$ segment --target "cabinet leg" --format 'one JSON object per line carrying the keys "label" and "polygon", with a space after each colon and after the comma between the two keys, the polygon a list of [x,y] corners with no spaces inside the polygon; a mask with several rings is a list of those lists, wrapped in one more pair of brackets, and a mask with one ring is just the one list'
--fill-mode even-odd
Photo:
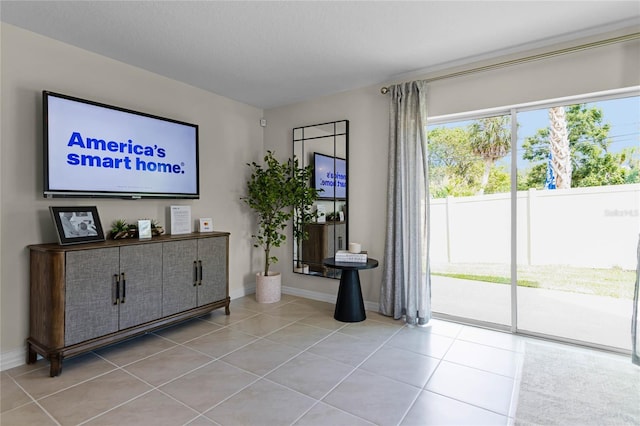
{"label": "cabinet leg", "polygon": [[62,358],[60,354],[55,354],[50,357],[50,377],[54,377],[59,376],[62,370]]}
{"label": "cabinet leg", "polygon": [[225,315],[230,315],[230,310],[228,302],[225,306]]}
{"label": "cabinet leg", "polygon": [[33,349],[32,345],[28,342],[27,343],[27,364],[32,364],[36,362],[37,360],[37,352],[33,350]]}

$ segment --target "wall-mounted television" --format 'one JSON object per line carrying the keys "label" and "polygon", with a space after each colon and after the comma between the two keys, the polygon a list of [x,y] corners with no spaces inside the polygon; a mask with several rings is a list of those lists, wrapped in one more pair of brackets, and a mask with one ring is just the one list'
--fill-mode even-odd
{"label": "wall-mounted television", "polygon": [[345,200],[347,192],[347,178],[346,159],[326,155],[314,152],[313,178],[314,188],[320,190],[318,199],[332,199]]}
{"label": "wall-mounted television", "polygon": [[176,198],[199,199],[199,140],[198,125],[188,123],[47,91],[43,91],[44,147],[44,194],[45,198],[60,197],[111,197],[137,199],[142,198]]}

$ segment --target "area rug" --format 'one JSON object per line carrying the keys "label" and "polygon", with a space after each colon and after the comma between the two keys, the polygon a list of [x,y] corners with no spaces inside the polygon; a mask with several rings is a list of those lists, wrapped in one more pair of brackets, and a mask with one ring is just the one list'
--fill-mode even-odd
{"label": "area rug", "polygon": [[630,358],[576,348],[550,344],[526,342],[515,419],[515,425],[548,425],[577,426],[640,425],[640,367],[633,365]]}

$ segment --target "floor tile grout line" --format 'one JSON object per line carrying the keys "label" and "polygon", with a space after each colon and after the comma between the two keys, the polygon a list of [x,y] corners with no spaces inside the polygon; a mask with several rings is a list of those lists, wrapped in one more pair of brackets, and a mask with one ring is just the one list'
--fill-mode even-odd
{"label": "floor tile grout line", "polygon": [[[206,414],[210,412],[230,399],[256,383],[264,378],[253,373],[250,374],[256,376],[254,380],[226,397],[222,399],[212,406],[202,412],[201,415],[210,418]],[[227,364],[230,365],[232,364]],[[245,371],[247,370],[242,370]]]}
{"label": "floor tile grout line", "polygon": [[[266,338],[270,333],[264,336],[257,336],[242,332],[256,338],[256,339],[241,346],[221,356],[214,359],[210,362],[206,364],[174,378],[158,386],[163,386],[172,382],[212,363],[218,361],[252,375],[255,376],[255,380],[240,389],[217,403],[200,414],[206,417],[205,414],[239,393],[250,386],[263,379],[293,391],[301,393],[295,390],[266,378],[266,376],[306,351],[306,349],[300,350],[300,348],[291,347],[300,351],[298,353],[269,371],[262,375],[258,375],[253,372],[232,364],[222,359],[227,356],[250,345],[255,343],[260,340],[266,340],[275,344],[281,344],[283,343],[274,342]],[[211,357],[210,355],[190,347],[184,346],[187,348]],[[274,331],[275,332],[292,324],[288,324]],[[304,396],[311,398],[307,395]]]}
{"label": "floor tile grout line", "polygon": [[[457,363],[444,359],[453,345],[459,338],[455,338],[445,352],[431,375],[423,387],[423,391],[431,392],[438,395],[478,408],[495,413],[506,418],[510,418],[511,408],[513,393],[513,388],[516,384],[516,379],[511,377],[506,376],[458,363]],[[507,378],[513,380],[512,390],[512,394],[509,405],[508,414],[503,414],[493,410],[465,401],[457,399],[447,395],[436,392],[427,388],[429,382],[433,377],[440,366],[443,362],[447,362],[453,364],[469,368]],[[461,329],[457,336],[459,336],[462,331]],[[463,327],[468,327],[467,325],[463,325]],[[513,352],[517,355],[519,353]]]}
{"label": "floor tile grout line", "polygon": [[[183,342],[177,342],[169,338],[159,335],[154,332],[152,334],[165,340],[173,344],[171,347],[163,349],[155,353],[120,366],[101,355],[95,352],[93,354],[97,357],[114,366],[114,369],[94,376],[90,378],[58,390],[50,394],[45,395],[39,399],[45,398],[110,373],[119,369],[151,386],[151,389],[133,398],[118,405],[119,407],[131,401],[146,395],[156,389],[163,394],[178,402],[198,414],[188,422],[191,422],[200,417],[213,421],[205,416],[204,413],[208,412],[219,405],[222,401],[213,407],[209,408],[202,413],[195,409],[188,406],[160,389],[160,387],[213,363],[219,361],[251,374],[256,379],[236,392],[223,400],[226,401],[233,396],[262,379],[274,384],[292,391],[311,399],[315,401],[310,408],[298,417],[295,421],[298,421],[312,409],[322,403],[356,418],[362,418],[354,414],[327,403],[321,400],[334,391],[337,387],[354,374],[356,370],[361,369],[365,362],[368,360],[383,347],[407,325],[404,325],[396,330],[376,347],[370,350],[367,356],[355,366],[351,365],[311,352],[310,349],[324,341],[337,333],[340,333],[351,338],[357,339],[370,340],[361,336],[345,333],[344,330],[350,324],[343,324],[337,329],[328,329],[310,324],[302,323],[305,319],[317,314],[317,311],[306,316],[293,320],[287,324],[266,334],[261,336],[257,336],[240,330],[235,330],[256,338],[254,340],[223,355],[216,357],[191,347],[187,346],[187,343],[199,338],[209,335],[221,330],[226,329],[233,330],[232,326],[249,319],[264,314],[272,317],[283,318],[282,316],[266,311],[253,311],[249,309],[241,308],[252,313],[252,315],[239,321],[228,324],[221,324],[200,318],[196,318],[201,322],[211,324],[218,329],[209,331],[197,336]],[[268,375],[288,362],[305,353],[307,353],[349,366],[351,370],[335,385],[319,399],[310,396],[295,390],[287,386],[276,382],[266,377]],[[180,346],[205,356],[212,358],[207,363],[194,368],[189,371],[175,377],[157,386],[151,384],[128,372],[125,368],[126,367],[154,356],[176,348]],[[221,358],[260,340],[267,341],[293,348],[299,351],[299,352],[261,376],[228,363]],[[271,340],[269,336],[294,324],[299,324],[327,331],[329,333],[321,339],[303,348],[299,347],[294,347],[287,344]],[[480,343],[461,336],[463,329],[467,326],[462,324],[441,358],[430,357],[437,359],[438,363],[422,388],[414,386],[418,389],[418,393],[403,416],[401,421],[406,417],[423,391],[441,395],[436,392],[425,389],[433,375],[444,361],[511,379],[515,378],[490,371],[475,367],[447,360],[444,359],[450,352],[454,344],[458,341],[468,343],[477,344],[495,349],[511,352],[517,355],[523,355],[520,352],[493,345]],[[472,404],[465,401],[457,400],[446,395],[441,396],[494,413],[501,416],[511,418],[511,416],[507,415]],[[38,402],[34,397],[20,386],[18,387],[30,397],[34,403],[48,415],[58,424],[60,423],[52,417]],[[30,371],[26,371],[16,376],[17,377],[40,370],[42,368],[37,368]],[[432,331],[434,335],[442,336],[447,338],[451,338],[452,333],[448,335]],[[396,382],[410,385],[408,383],[386,376],[381,376]],[[296,300],[290,300],[275,309],[289,305],[296,302]],[[518,403],[513,401],[513,393],[509,411],[511,414],[511,407],[515,407]],[[385,324],[385,321],[377,321],[371,318],[371,322],[376,322],[380,324]],[[13,376],[7,375],[9,377],[18,385],[18,384]],[[105,413],[100,413],[92,418],[99,417]],[[83,421],[83,424],[92,420],[91,419]],[[104,411],[107,412],[112,409]]]}
{"label": "floor tile grout line", "polygon": [[[36,401],[42,400],[46,398],[50,397],[90,381],[103,376],[119,369],[120,367],[112,363],[108,363],[114,367],[109,370],[95,375],[72,384],[59,389],[51,393],[42,396],[37,399],[35,396],[23,389],[28,395]],[[56,379],[53,377],[49,377],[49,379]],[[90,352],[86,354],[90,354]]]}
{"label": "floor tile grout line", "polygon": [[319,399],[316,399],[313,405],[309,409],[305,411],[290,423],[290,426],[293,426],[318,405],[323,404],[348,415],[367,422],[373,425],[370,421],[355,414],[344,410],[338,407],[336,407],[326,402]]}
{"label": "floor tile grout line", "polygon": [[139,394],[104,411],[90,418],[85,420],[77,425],[78,426],[85,424],[107,413],[119,408],[148,394],[154,391],[157,391],[170,398],[199,415],[202,414],[197,410],[191,407],[160,389],[163,386],[198,369],[215,362],[213,359],[212,360],[199,367],[193,369],[157,386],[150,383],[144,379],[125,369],[119,367],[118,369],[139,381],[151,387],[151,388]]}
{"label": "floor tile grout line", "polygon": [[121,365],[119,365],[102,355],[95,351],[90,352],[117,368],[123,368],[128,367],[139,362],[147,360],[157,355],[167,352],[176,348],[180,344],[173,342],[173,346],[162,349],[152,354],[146,355],[141,358],[135,360]]}
{"label": "floor tile grout line", "polygon": [[[330,404],[323,400],[331,393],[346,380],[353,375],[355,371],[359,369],[370,357],[378,351],[397,334],[407,326],[405,324],[397,330],[386,339],[383,342],[370,352],[368,356],[363,359],[360,363],[355,366],[352,366],[352,370],[348,373],[337,383],[326,392],[318,400],[331,407],[337,409],[341,409]],[[309,412],[316,404],[315,404],[303,413],[299,418],[301,418]],[[352,413],[348,413],[359,418],[360,417]],[[355,336],[350,336],[355,338]],[[364,419],[368,421],[370,420]]]}
{"label": "floor tile grout line", "polygon": [[504,414],[499,412],[470,402],[455,398],[449,395],[444,394],[431,390],[427,389],[423,389],[424,392],[429,392],[451,400],[481,409],[498,415],[506,418],[510,418],[509,414]]}
{"label": "floor tile grout line", "polygon": [[471,340],[468,340],[464,338],[456,338],[456,340],[461,342],[474,344],[482,346],[493,349],[510,352],[521,354],[524,353],[518,350],[509,349],[487,343],[483,343]]}
{"label": "floor tile grout line", "polygon": [[516,378],[516,374],[514,371],[514,376],[510,376],[505,374],[497,373],[494,371],[489,370],[482,368],[477,367],[468,365],[461,362],[455,361],[450,360],[443,357],[441,360],[442,361],[459,366],[465,367],[468,368],[486,373],[492,374],[497,376],[513,380],[517,379]]}
{"label": "floor tile grout line", "polygon": [[57,421],[57,419],[47,410],[40,404],[38,400],[34,398],[31,394],[12,377],[8,376],[13,381],[15,385],[25,393],[31,401],[13,408],[10,410],[5,411],[0,414],[0,416],[12,411],[19,409],[33,403],[38,407],[51,419],[57,424],[55,425],[61,426],[61,423]]}
{"label": "floor tile grout line", "polygon": [[[287,327],[292,324],[289,324],[259,338],[272,342],[275,344],[281,344],[299,350],[297,354],[284,361],[265,373],[256,380],[218,403],[205,412],[209,412],[222,403],[258,381],[262,379],[309,398],[317,400],[309,409],[302,414],[300,418],[310,411],[313,407],[325,397],[354,372],[363,363],[383,346],[399,332],[404,328],[404,326],[399,328],[376,348],[357,366],[348,365],[353,369],[345,377],[327,392],[323,395],[321,399],[317,399],[296,390],[285,385],[276,382],[266,377],[267,376],[289,362],[306,352],[311,348],[332,336],[348,325],[346,324],[338,329],[332,330],[329,334],[313,344],[303,349],[298,348],[278,342],[274,342],[268,339],[268,336],[282,329]],[[255,375],[254,373],[232,364],[226,363],[232,366]],[[321,358],[330,359],[326,357],[308,352]],[[359,337],[347,335],[349,337],[360,339]],[[348,413],[351,415],[360,418],[360,417],[352,413]],[[324,402],[322,402],[334,408],[338,408]],[[255,342],[255,341],[243,346],[245,347]],[[225,361],[220,358],[220,361],[225,362]]]}
{"label": "floor tile grout line", "polygon": [[[427,387],[430,381],[436,373],[438,369],[442,364],[444,362],[448,362],[456,364],[452,362],[444,359],[451,348],[458,338],[459,337],[454,338],[448,337],[452,339],[452,340],[447,349],[443,354],[441,358],[433,358],[438,360],[437,364],[432,373],[430,374],[425,383],[419,391],[416,397],[408,408],[398,424],[401,424],[406,417],[409,413],[415,404],[422,392],[430,392],[456,401],[462,403],[478,408],[495,413],[504,417],[508,417],[508,416],[486,408],[475,405],[466,401],[459,400],[443,394],[427,389]],[[456,336],[459,336],[463,329],[460,329]],[[457,364],[459,365],[469,368],[474,368],[461,364]]]}
{"label": "floor tile grout line", "polygon": [[415,396],[413,400],[409,405],[400,419],[397,423],[397,425],[401,425],[404,420],[414,406],[416,402],[420,397],[421,396],[424,389],[419,389]]}
{"label": "floor tile grout line", "polygon": [[75,426],[81,426],[106,414],[113,411],[118,409],[127,404],[154,391],[156,389],[152,388],[127,400],[115,405],[104,411],[89,418],[84,420]]}

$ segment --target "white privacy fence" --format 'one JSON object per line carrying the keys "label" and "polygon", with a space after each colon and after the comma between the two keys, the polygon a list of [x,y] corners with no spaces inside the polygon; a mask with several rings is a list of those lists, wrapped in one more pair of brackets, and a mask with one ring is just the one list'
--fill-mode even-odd
{"label": "white privacy fence", "polygon": [[[633,270],[637,265],[637,248],[640,231],[640,184],[630,184],[558,190],[530,190],[517,192],[517,243],[518,265],[565,265],[595,268],[617,267]],[[431,200],[431,262],[474,263],[510,263],[511,230],[511,206],[510,193],[465,197],[451,197]]]}

